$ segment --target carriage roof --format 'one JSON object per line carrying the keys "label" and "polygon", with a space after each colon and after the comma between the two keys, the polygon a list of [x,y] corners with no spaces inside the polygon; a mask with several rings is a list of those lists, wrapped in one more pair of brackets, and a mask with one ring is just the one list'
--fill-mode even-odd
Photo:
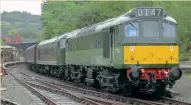
{"label": "carriage roof", "polygon": [[78,33],[79,33],[81,29],[77,29],[73,31],[69,33],[68,32],[66,38],[71,38],[76,37]]}
{"label": "carriage roof", "polygon": [[54,37],[50,39],[45,40],[39,43],[38,46],[44,45],[55,42],[55,40],[56,42],[59,36],[55,36],[57,37]]}
{"label": "carriage roof", "polygon": [[26,51],[31,49],[35,47],[35,45],[33,45],[29,47],[26,49]]}

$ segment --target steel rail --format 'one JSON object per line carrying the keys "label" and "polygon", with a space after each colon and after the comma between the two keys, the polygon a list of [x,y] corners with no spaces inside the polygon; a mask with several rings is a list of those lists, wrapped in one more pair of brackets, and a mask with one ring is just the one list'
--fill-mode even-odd
{"label": "steel rail", "polygon": [[95,99],[89,98],[83,94],[79,93],[75,93],[70,90],[58,89],[57,89],[53,87],[49,87],[34,83],[26,81],[26,83],[30,84],[32,86],[37,88],[46,90],[54,93],[63,95],[67,97],[73,98],[74,100],[79,102],[88,104],[93,105],[100,105],[100,103],[104,105],[124,105],[116,102],[112,102],[114,103],[99,100]]}
{"label": "steel rail", "polygon": [[[63,90],[67,89],[71,91],[77,91],[77,92],[89,95],[98,97],[106,99],[113,100],[117,102],[120,101],[121,103],[136,104],[134,103],[141,105],[139,104],[144,105],[163,105],[163,103],[156,102],[152,101],[143,100],[134,98],[130,98],[117,95],[110,94],[101,92],[94,91],[80,88],[73,86],[62,84],[56,84],[56,83],[52,81],[52,82],[44,80],[37,78],[34,79],[36,80],[51,87],[59,90]],[[33,77],[27,74],[23,73],[21,74],[25,75],[29,77]]]}
{"label": "steel rail", "polygon": [[42,89],[55,93],[60,94],[74,98],[74,100],[82,103],[88,105],[106,105],[104,104],[111,105],[122,105],[124,104],[116,103],[114,104],[110,102],[102,101],[96,102],[99,100],[95,101],[97,100],[95,98],[94,100],[80,95],[81,94],[75,94],[73,93],[69,90],[60,90],[53,88],[48,87],[37,84],[32,83],[28,81],[24,81],[19,79],[11,73],[9,72],[17,81],[24,85],[29,89],[36,95],[44,101],[49,105],[57,105],[55,101],[53,104],[53,101],[49,98],[43,95],[37,90],[33,89],[32,86],[38,88]]}
{"label": "steel rail", "polygon": [[114,100],[118,102],[119,100],[122,103],[128,103],[128,102],[132,104],[136,104],[134,103],[141,105],[139,104],[144,105],[162,105],[164,104],[152,101],[143,100],[134,98],[129,98],[117,95],[115,95],[107,93],[100,92],[84,89],[73,86],[60,84],[56,84],[55,82],[50,82],[45,80],[37,79],[36,77],[36,81],[37,80],[54,88],[60,89],[64,89],[64,88],[68,89],[72,91],[76,91],[81,93],[86,94],[93,96],[100,97],[106,99]]}
{"label": "steel rail", "polygon": [[163,100],[166,104],[173,105],[191,105],[191,103],[189,103],[177,100],[166,97],[162,97],[162,102]]}
{"label": "steel rail", "polygon": [[15,79],[17,81],[29,90],[34,94],[37,96],[47,104],[50,105],[57,105],[56,102],[55,102],[51,99],[49,98],[45,95],[40,92],[32,87],[32,86],[29,85],[22,80],[19,79],[10,72],[7,73],[11,74],[11,77],[12,75]]}

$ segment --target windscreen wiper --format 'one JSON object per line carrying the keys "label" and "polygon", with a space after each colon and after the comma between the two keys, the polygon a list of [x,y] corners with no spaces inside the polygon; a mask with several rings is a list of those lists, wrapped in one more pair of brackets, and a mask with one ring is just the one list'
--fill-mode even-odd
{"label": "windscreen wiper", "polygon": [[131,21],[130,24],[136,28],[138,31],[139,29],[139,28],[135,26]]}

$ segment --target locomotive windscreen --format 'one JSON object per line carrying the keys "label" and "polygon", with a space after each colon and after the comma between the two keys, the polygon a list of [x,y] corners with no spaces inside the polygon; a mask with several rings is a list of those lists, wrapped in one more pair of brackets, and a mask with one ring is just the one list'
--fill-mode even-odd
{"label": "locomotive windscreen", "polygon": [[158,21],[143,21],[143,36],[150,37],[159,37],[159,25]]}

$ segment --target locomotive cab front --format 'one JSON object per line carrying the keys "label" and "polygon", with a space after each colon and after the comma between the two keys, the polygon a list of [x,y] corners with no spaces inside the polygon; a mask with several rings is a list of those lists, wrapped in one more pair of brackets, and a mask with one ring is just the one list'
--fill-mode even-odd
{"label": "locomotive cab front", "polygon": [[173,83],[177,80],[181,78],[182,72],[180,68],[178,68],[179,64],[179,46],[177,38],[177,28],[176,30],[177,25],[176,20],[171,17],[161,8],[136,8],[126,15],[130,17],[130,20],[121,25],[121,35],[123,35],[121,42],[123,46],[123,64],[124,68],[128,68],[127,72],[127,76],[128,80],[142,91],[148,93],[154,93],[158,90],[163,93],[167,85],[173,86]]}

